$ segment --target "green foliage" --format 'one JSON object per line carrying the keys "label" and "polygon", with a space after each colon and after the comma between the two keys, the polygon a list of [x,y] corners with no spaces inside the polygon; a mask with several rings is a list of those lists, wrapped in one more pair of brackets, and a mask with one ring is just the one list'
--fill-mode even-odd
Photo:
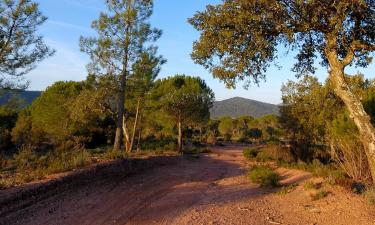
{"label": "green foliage", "polygon": [[185,149],[184,150],[184,154],[190,154],[194,155],[201,154],[209,153],[211,152],[208,148],[204,147],[193,147]]}
{"label": "green foliage", "polygon": [[71,100],[77,97],[84,88],[82,83],[70,81],[71,82],[58,82],[46,89],[39,98],[34,101],[30,108],[30,115],[32,119],[32,126],[43,131],[48,138],[53,144],[62,142],[72,135],[73,135],[77,128],[75,121],[71,120],[69,106]]}
{"label": "green foliage", "polygon": [[[123,121],[128,116],[125,110],[125,105],[129,106],[128,97],[131,96],[138,102],[145,96],[160,69],[159,66],[165,62],[160,56],[156,56],[157,47],[152,44],[160,38],[162,31],[155,28],[152,28],[150,24],[150,18],[152,14],[153,4],[153,0],[135,0],[133,1],[105,1],[107,12],[101,12],[98,20],[92,21],[92,27],[97,32],[97,36],[88,38],[80,37],[80,43],[81,51],[86,53],[91,57],[91,62],[88,66],[89,72],[98,76],[109,77],[113,77],[113,85],[112,89],[115,95],[114,102],[116,102],[116,127],[114,139],[114,149],[119,150],[125,145],[128,152],[133,146],[136,129],[134,129],[130,135]],[[124,137],[126,139],[124,145],[122,145]],[[135,110],[139,113],[139,107]],[[135,125],[139,121],[134,121]]]}
{"label": "green foliage", "polygon": [[[328,162],[334,160],[348,176],[358,181],[368,181],[370,177],[368,164],[363,145],[360,140],[358,130],[345,108],[343,102],[334,95],[329,80],[324,84],[319,83],[317,79],[313,77],[306,76],[298,82],[289,82],[283,86],[282,91],[284,104],[281,111],[280,121],[286,134],[286,137],[292,139],[292,152],[295,158],[307,161],[318,159],[324,162]],[[369,96],[373,89],[373,82],[364,79],[363,75],[346,76],[346,79],[353,92],[364,99]],[[372,107],[369,104],[365,107]]]}
{"label": "green foliage", "polygon": [[[65,145],[67,146],[62,146],[56,150],[45,153],[38,153],[34,148],[30,146],[26,146],[22,147],[18,153],[14,157],[14,162],[16,166],[18,174],[22,177],[21,178],[27,182],[34,179],[38,179],[42,178],[47,175],[55,173],[63,172],[82,167],[90,163],[91,161],[91,157],[89,153],[85,150],[81,148],[76,148],[71,145]],[[72,146],[72,149],[68,148]]]}
{"label": "green foliage", "polygon": [[158,106],[175,121],[179,120],[179,119],[187,124],[192,123],[198,123],[200,122],[207,123],[209,118],[209,110],[212,106],[214,99],[214,93],[206,84],[203,80],[197,77],[193,77],[182,75],[176,75],[176,76],[163,79],[156,82],[153,94],[154,95],[154,99],[158,101]]}
{"label": "green foliage", "polygon": [[[323,65],[330,65],[326,54],[331,51],[331,46],[327,45],[328,41],[337,48],[334,53],[337,60],[347,58],[348,62],[343,66],[346,66],[352,62],[359,66],[366,66],[372,61],[367,57],[374,50],[375,28],[373,16],[374,12],[374,1],[354,1],[349,0],[337,1],[323,1],[318,0],[306,1],[293,0],[289,1],[271,0],[267,1],[247,0],[225,0],[216,5],[209,5],[204,11],[196,13],[189,21],[201,34],[199,40],[194,43],[192,57],[195,62],[202,65],[210,70],[215,78],[221,79],[230,87],[234,87],[236,82],[244,80],[258,82],[265,77],[266,72],[273,61],[277,59],[279,47],[296,47],[297,52],[296,61],[293,71],[299,76],[314,73],[317,68],[313,65],[315,61],[322,58]],[[362,45],[357,45],[358,41]]]}
{"label": "green foliage", "polygon": [[124,159],[128,157],[128,154],[124,151],[119,151],[111,149],[112,150],[107,151],[104,156],[105,159],[111,160]]}
{"label": "green foliage", "polygon": [[252,160],[256,158],[259,152],[259,150],[255,148],[248,148],[244,149],[243,153],[244,157],[250,160]]}
{"label": "green foliage", "polygon": [[262,166],[258,166],[253,168],[252,168],[249,173],[249,177],[252,181],[261,185],[261,187],[275,187],[279,185],[279,175],[273,171],[270,167]]}
{"label": "green foliage", "polygon": [[21,84],[22,76],[23,76],[35,67],[37,63],[50,56],[55,52],[45,45],[42,36],[37,33],[37,29],[48,19],[39,11],[39,5],[31,0],[24,0],[20,1],[16,0],[0,0],[0,25],[1,29],[0,38],[0,89],[14,89],[19,88],[24,89],[29,83]]}
{"label": "green foliage", "polygon": [[[159,111],[161,117],[163,117],[167,124],[173,121],[179,131],[179,137],[178,135],[179,142],[182,142],[182,130],[188,125],[192,125],[207,124],[209,120],[209,110],[212,106],[214,99],[214,93],[206,84],[203,80],[197,77],[193,77],[182,75],[178,75],[159,80],[155,83],[155,87],[152,92],[152,98],[155,104],[155,111]],[[179,146],[179,150],[181,150],[183,146]]]}
{"label": "green foliage", "polygon": [[[140,70],[138,62],[145,56],[144,53],[148,51],[156,51],[155,47],[151,45],[146,48],[145,45],[156,41],[161,35],[161,30],[156,29],[151,27],[149,23],[149,19],[152,15],[153,1],[149,0],[137,0],[133,1],[105,1],[108,11],[101,13],[98,19],[92,22],[92,28],[98,33],[97,37],[93,37],[87,38],[81,37],[80,42],[81,51],[85,52],[90,55],[92,61],[89,66],[91,74],[108,76],[106,75],[123,76],[123,69],[128,70],[128,66],[136,71]],[[127,62],[124,62],[124,56],[126,56]],[[127,63],[124,68],[123,63]]]}
{"label": "green foliage", "polygon": [[223,137],[224,137],[226,141],[230,141],[233,133],[234,126],[232,118],[226,117],[222,118],[221,117],[220,122],[218,128],[218,130]]}
{"label": "green foliage", "polygon": [[15,124],[17,119],[18,114],[16,110],[10,108],[9,105],[3,105],[5,106],[0,106],[0,154],[4,151],[8,150],[12,147],[11,136],[11,131]]}

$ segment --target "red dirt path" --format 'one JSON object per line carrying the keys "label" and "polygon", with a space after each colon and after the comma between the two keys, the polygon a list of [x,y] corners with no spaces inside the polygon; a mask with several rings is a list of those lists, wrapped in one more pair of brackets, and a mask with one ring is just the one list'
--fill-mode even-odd
{"label": "red dirt path", "polygon": [[[367,205],[362,198],[336,187],[327,187],[330,193],[328,197],[317,201],[312,201],[307,191],[300,185],[290,193],[283,195],[276,194],[276,190],[265,190],[250,182],[246,176],[247,163],[242,156],[242,151],[239,147],[214,148],[212,154],[202,156],[198,159],[183,159],[177,164],[164,166],[122,179],[114,179],[108,182],[99,182],[67,191],[46,199],[8,216],[11,223],[32,225],[51,224],[55,225],[62,224],[175,224],[341,224],[375,224],[375,208]],[[294,170],[278,169],[284,183],[296,183],[300,184],[312,178],[309,174],[301,171]]]}

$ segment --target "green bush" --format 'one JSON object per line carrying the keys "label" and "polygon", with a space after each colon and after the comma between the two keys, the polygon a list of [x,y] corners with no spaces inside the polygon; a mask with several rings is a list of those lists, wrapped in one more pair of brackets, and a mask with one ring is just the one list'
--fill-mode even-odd
{"label": "green bush", "polygon": [[251,160],[256,158],[259,152],[258,149],[254,148],[246,148],[245,150],[244,148],[243,155],[246,159],[247,159]]}
{"label": "green bush", "polygon": [[283,162],[290,163],[294,161],[293,155],[292,154],[289,148],[281,147],[277,142],[275,143],[269,144],[269,145],[263,148],[264,155],[263,160],[275,160],[279,162]]}
{"label": "green bush", "polygon": [[279,175],[272,170],[271,168],[264,166],[258,166],[251,169],[251,171],[249,173],[249,177],[252,181],[261,185],[261,187],[275,187],[279,185]]}

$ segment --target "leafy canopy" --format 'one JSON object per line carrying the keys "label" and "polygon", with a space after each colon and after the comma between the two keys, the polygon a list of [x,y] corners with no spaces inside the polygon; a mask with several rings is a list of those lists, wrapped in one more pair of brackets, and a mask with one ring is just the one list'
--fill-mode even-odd
{"label": "leafy canopy", "polygon": [[[105,75],[110,74],[115,75],[119,75],[126,71],[130,71],[133,64],[140,60],[144,52],[154,52],[157,48],[151,44],[146,46],[145,44],[156,41],[161,35],[161,30],[152,28],[148,21],[152,14],[153,0],[110,0],[105,2],[108,9],[108,13],[102,12],[97,20],[92,23],[92,28],[96,30],[98,34],[97,37],[91,37],[87,38],[81,37],[80,41],[81,51],[88,53],[92,61],[88,66],[89,72],[93,74]],[[128,62],[126,66],[125,60]]]}
{"label": "leafy canopy", "polygon": [[21,84],[24,75],[35,68],[36,64],[54,53],[54,50],[50,49],[43,41],[43,37],[36,32],[39,26],[40,26],[48,19],[39,11],[38,4],[29,0],[0,0],[0,89],[9,88],[25,88],[27,84]]}
{"label": "leafy canopy", "polygon": [[201,33],[199,41],[195,42],[192,57],[195,62],[209,68],[215,77],[221,79],[230,87],[235,87],[235,83],[239,80],[246,80],[248,85],[252,80],[256,83],[265,78],[265,73],[271,62],[277,59],[278,46],[287,46],[299,52],[296,56],[297,62],[293,69],[298,76],[315,72],[314,61],[320,57],[323,65],[328,65],[327,52],[334,52],[336,58],[344,67],[352,63],[358,66],[367,66],[371,61],[370,55],[375,49],[375,1],[371,0],[329,0],[325,1],[317,0],[302,1],[298,0],[225,0],[217,6],[209,5],[204,12],[199,12],[188,21]]}
{"label": "leafy canopy", "polygon": [[197,77],[193,77],[182,75],[176,75],[176,76],[163,79],[156,82],[153,94],[156,103],[164,112],[172,117],[176,122],[178,121],[186,123],[207,122],[209,119],[210,112],[209,111],[213,104],[214,100],[214,93],[206,84],[203,80]]}

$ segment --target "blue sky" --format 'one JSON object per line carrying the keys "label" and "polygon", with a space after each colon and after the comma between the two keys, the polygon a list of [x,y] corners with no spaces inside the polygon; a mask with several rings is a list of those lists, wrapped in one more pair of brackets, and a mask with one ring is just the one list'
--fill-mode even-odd
{"label": "blue sky", "polygon": [[[153,26],[163,30],[163,36],[157,43],[160,52],[168,61],[163,67],[159,77],[164,77],[176,74],[186,74],[203,78],[215,92],[217,101],[238,96],[276,104],[282,103],[280,90],[282,83],[290,79],[295,80],[294,75],[290,70],[294,61],[293,55],[280,54],[278,64],[283,67],[279,70],[275,67],[270,68],[267,74],[267,80],[258,86],[253,85],[247,90],[243,89],[241,83],[236,90],[227,90],[224,84],[212,78],[211,74],[200,66],[194,64],[190,57],[193,42],[200,36],[187,22],[187,18],[193,16],[196,11],[203,10],[207,4],[218,4],[221,0],[154,0],[155,9],[151,21]],[[59,80],[84,80],[87,74],[85,66],[89,61],[88,57],[79,51],[79,36],[94,36],[95,34],[90,27],[91,22],[96,19],[101,11],[105,10],[104,0],[38,0],[41,11],[50,19],[40,28],[40,33],[44,36],[46,43],[57,51],[55,55],[39,64],[37,68],[25,77],[31,81],[30,90],[43,90],[48,86]],[[373,78],[375,74],[374,62],[368,69],[351,68],[346,72],[353,73],[358,71],[364,73],[366,77]],[[324,81],[327,73],[324,69],[320,69],[317,74],[320,80]]]}

